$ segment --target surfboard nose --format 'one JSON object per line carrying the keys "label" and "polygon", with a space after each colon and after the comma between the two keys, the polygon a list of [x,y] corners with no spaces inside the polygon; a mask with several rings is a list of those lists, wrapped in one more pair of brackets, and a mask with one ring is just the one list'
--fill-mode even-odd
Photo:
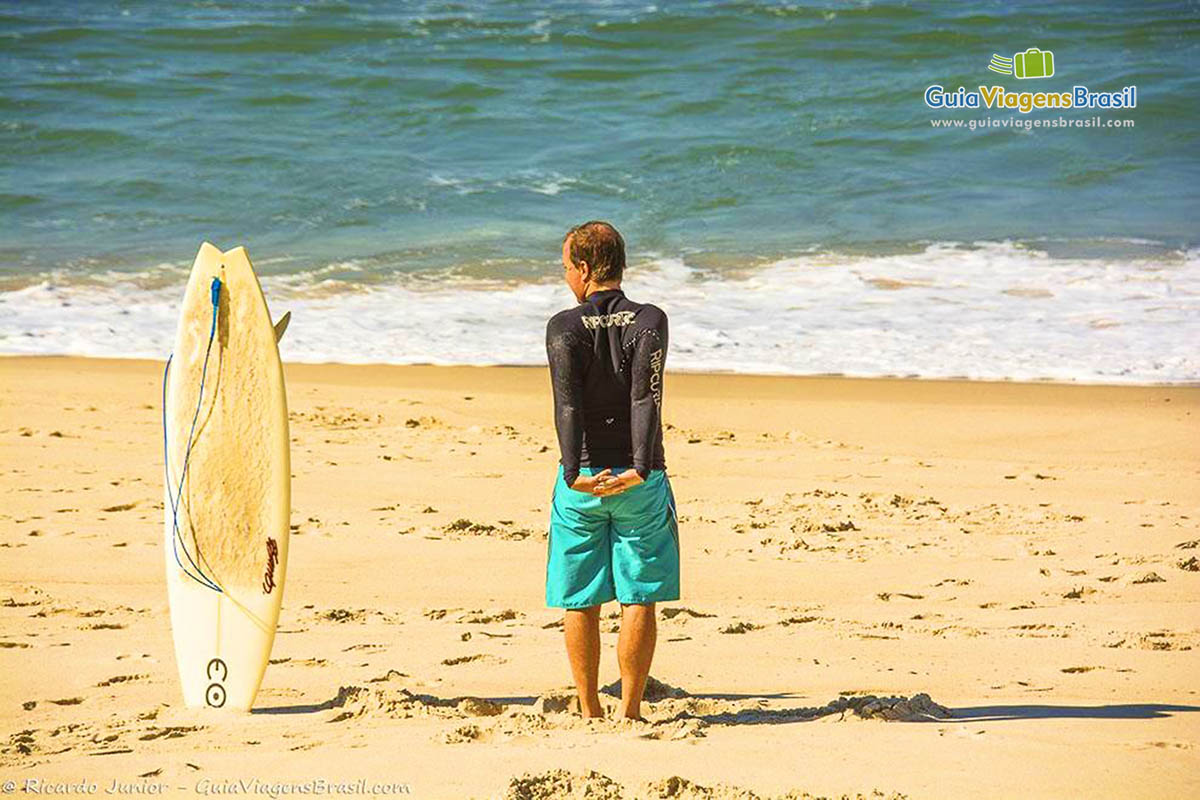
{"label": "surfboard nose", "polygon": [[197,256],[197,258],[208,256],[219,256],[222,252],[217,246],[206,240],[205,239],[200,246]]}

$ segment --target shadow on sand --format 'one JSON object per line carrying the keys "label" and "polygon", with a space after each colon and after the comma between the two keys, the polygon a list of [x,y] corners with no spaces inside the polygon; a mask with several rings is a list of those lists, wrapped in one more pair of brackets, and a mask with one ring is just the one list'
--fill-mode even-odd
{"label": "shadow on sand", "polygon": [[[929,717],[894,721],[900,722],[943,723],[987,722],[1042,719],[1125,719],[1134,720],[1168,718],[1179,712],[1200,712],[1200,706],[1169,704],[1143,703],[1139,704],[1077,705],[1026,704],[948,707],[952,715],[948,718]],[[829,715],[813,714],[814,709],[801,707],[788,709],[754,708],[722,713],[693,715],[697,718],[714,725],[737,725],[782,724],[813,721]],[[788,695],[742,695],[714,694],[692,696],[719,699],[770,699]]]}
{"label": "shadow on sand", "polygon": [[[948,718],[927,718],[907,721],[944,723],[963,722],[987,722],[1044,719],[1120,719],[1137,720],[1167,718],[1176,713],[1200,711],[1200,706],[1156,703],[1085,705],[1015,704],[948,707],[952,715]],[[815,714],[814,707],[772,708],[755,707],[716,713],[686,715],[714,725],[739,725],[786,724],[817,720],[829,714]],[[339,696],[321,703],[253,708],[251,713],[274,715],[309,714],[340,707],[342,703]],[[758,701],[796,698],[796,693],[705,693],[688,695],[690,699],[729,701]],[[539,698],[535,696],[500,696],[479,698],[503,706],[533,706]]]}
{"label": "shadow on sand", "polygon": [[1082,706],[1034,704],[959,707],[953,708],[953,721],[998,721],[1024,719],[1057,719],[1080,718],[1119,719],[1150,719],[1171,717],[1173,712],[1200,712],[1200,706],[1144,703],[1140,704],[1121,704]]}

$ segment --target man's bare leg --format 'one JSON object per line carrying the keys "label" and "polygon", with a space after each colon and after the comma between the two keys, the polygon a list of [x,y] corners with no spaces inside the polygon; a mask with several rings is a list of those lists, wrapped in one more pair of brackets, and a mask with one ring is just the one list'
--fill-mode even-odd
{"label": "man's bare leg", "polygon": [[598,695],[598,676],[600,656],[599,614],[601,609],[599,605],[586,608],[565,610],[564,627],[567,651],[583,717],[603,717],[603,712]]}
{"label": "man's bare leg", "polygon": [[618,643],[618,657],[621,676],[622,696],[618,712],[618,717],[636,719],[641,718],[640,705],[651,665],[656,643],[656,616],[655,603],[622,605],[622,620]]}

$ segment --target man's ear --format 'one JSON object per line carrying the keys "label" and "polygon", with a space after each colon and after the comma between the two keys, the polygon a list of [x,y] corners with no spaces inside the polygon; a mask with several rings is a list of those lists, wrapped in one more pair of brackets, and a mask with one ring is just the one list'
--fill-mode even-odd
{"label": "man's ear", "polygon": [[590,265],[585,261],[579,261],[576,268],[580,271],[582,279],[585,284],[590,280],[591,274]]}

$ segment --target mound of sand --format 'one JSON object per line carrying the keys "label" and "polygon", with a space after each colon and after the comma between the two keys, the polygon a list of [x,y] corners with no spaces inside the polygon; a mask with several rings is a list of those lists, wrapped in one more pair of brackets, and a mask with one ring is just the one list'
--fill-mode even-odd
{"label": "mound of sand", "polygon": [[880,697],[869,695],[854,697],[840,697],[826,705],[830,712],[840,712],[851,711],[858,717],[865,719],[880,719],[890,721],[923,721],[931,719],[945,719],[953,716],[950,710],[934,702],[927,693],[919,693],[908,698],[902,696]]}
{"label": "mound of sand", "polygon": [[507,791],[504,796],[505,800],[624,800],[625,795],[621,786],[610,778],[594,771],[590,771],[584,774],[575,774],[562,770],[553,770],[535,775],[527,774],[511,780]]}
{"label": "mound of sand", "polygon": [[384,686],[373,687],[347,686],[340,687],[337,696],[323,705],[325,709],[341,709],[329,722],[339,722],[354,718],[368,716],[382,716],[394,718],[428,717],[463,718],[496,716],[504,711],[505,706],[488,700],[474,697],[440,698],[432,695],[412,693],[404,687]]}
{"label": "mound of sand", "polygon": [[[670,698],[675,699],[689,697],[688,693],[680,688],[671,686],[649,675],[643,695],[644,702],[655,703]],[[602,688],[600,692],[620,699],[621,693],[621,679]]]}
{"label": "mound of sand", "polygon": [[504,796],[505,800],[906,800],[907,796],[897,792],[887,793],[874,789],[869,796],[860,793],[842,794],[835,798],[794,790],[774,798],[757,794],[747,789],[724,785],[705,786],[677,776],[651,782],[636,789],[627,788],[599,772],[573,773],[560,769],[536,774],[527,774],[512,779]]}

